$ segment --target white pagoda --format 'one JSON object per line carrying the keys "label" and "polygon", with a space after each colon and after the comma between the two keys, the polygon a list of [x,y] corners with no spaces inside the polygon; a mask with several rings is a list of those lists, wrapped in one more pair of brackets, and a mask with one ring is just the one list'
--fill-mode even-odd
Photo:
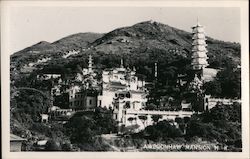
{"label": "white pagoda", "polygon": [[193,70],[197,71],[201,70],[203,73],[203,69],[208,65],[207,59],[208,59],[206,52],[207,54],[207,50],[206,48],[207,44],[206,43],[206,39],[204,31],[204,27],[197,22],[197,24],[196,25],[192,27],[192,31],[193,37],[192,36],[193,41],[192,46],[192,61],[191,63]]}
{"label": "white pagoda", "polygon": [[93,64],[92,55],[89,55],[88,64],[88,72],[89,74],[93,73]]}

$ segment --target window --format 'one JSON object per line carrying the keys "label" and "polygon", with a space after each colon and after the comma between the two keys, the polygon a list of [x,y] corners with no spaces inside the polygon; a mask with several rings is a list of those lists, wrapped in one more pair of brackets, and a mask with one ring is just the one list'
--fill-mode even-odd
{"label": "window", "polygon": [[120,93],[122,94],[119,94],[119,96],[122,100],[124,98],[124,94]]}
{"label": "window", "polygon": [[130,94],[129,92],[126,94],[126,98],[130,98]]}
{"label": "window", "polygon": [[92,100],[90,98],[89,103],[89,105],[92,105]]}
{"label": "window", "polygon": [[102,102],[103,101],[99,100],[99,106],[101,106]]}
{"label": "window", "polygon": [[131,107],[130,106],[130,102],[126,102],[125,105],[125,109],[130,109]]}

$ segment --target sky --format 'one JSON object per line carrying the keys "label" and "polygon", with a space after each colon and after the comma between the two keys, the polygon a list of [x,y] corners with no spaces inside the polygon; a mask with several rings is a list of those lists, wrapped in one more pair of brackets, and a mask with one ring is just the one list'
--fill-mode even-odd
{"label": "sky", "polygon": [[81,32],[89,32],[106,33],[120,27],[130,26],[143,21],[153,20],[165,24],[187,31],[191,32],[191,27],[197,23],[197,17],[200,24],[202,24],[205,28],[206,35],[219,40],[235,42],[240,42],[240,8],[201,7],[197,8],[185,7],[108,7],[51,7],[31,7],[27,6],[25,7],[12,7],[8,13],[8,15],[9,39],[10,48],[11,54],[41,41],[53,42],[69,35]]}

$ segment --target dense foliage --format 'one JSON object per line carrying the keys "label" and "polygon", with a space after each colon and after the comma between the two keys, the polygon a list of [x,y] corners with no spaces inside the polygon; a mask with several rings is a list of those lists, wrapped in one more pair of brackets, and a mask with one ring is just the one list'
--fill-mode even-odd
{"label": "dense foliage", "polygon": [[238,151],[241,147],[241,130],[242,132],[241,125],[241,105],[236,103],[232,105],[223,105],[219,104],[208,112],[205,112],[201,114],[196,114],[189,118],[176,118],[175,122],[178,123],[178,127],[172,121],[168,121],[164,120],[159,122],[156,124],[147,127],[142,131],[136,134],[132,134],[133,138],[141,139],[141,138],[158,142],[167,142],[172,140],[177,141],[182,138],[181,142],[186,142],[198,137],[206,141],[214,142],[218,142],[221,144],[227,145],[230,151]]}
{"label": "dense foliage", "polygon": [[93,112],[89,112],[82,114],[77,114],[71,118],[67,124],[65,125],[67,133],[70,137],[72,143],[74,143],[79,144],[82,149],[85,150],[89,150],[88,147],[90,146],[94,148],[95,148],[95,143],[97,134],[98,135],[112,133],[117,132],[116,123],[113,119],[112,116],[111,112],[112,111],[101,108],[96,108],[94,114]]}
{"label": "dense foliage", "polygon": [[228,60],[226,64],[226,67],[218,73],[215,80],[207,83],[206,82],[204,86],[205,92],[206,94],[210,94],[216,97],[236,98],[239,99],[241,98],[241,69],[238,68],[238,66],[233,64],[232,60]]}

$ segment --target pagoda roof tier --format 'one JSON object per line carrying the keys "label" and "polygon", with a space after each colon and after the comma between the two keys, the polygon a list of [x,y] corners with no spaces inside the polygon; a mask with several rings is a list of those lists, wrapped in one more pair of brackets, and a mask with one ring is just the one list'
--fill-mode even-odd
{"label": "pagoda roof tier", "polygon": [[206,38],[204,34],[198,33],[196,34],[194,34],[192,38],[193,39],[198,39],[203,40],[201,39],[206,40]]}
{"label": "pagoda roof tier", "polygon": [[206,42],[204,40],[203,44],[202,42],[194,42],[193,41],[192,46],[200,45],[207,46]]}
{"label": "pagoda roof tier", "polygon": [[207,62],[206,58],[199,58],[197,59],[193,59],[191,64],[194,65],[203,65],[208,66],[208,62]]}
{"label": "pagoda roof tier", "polygon": [[204,39],[197,39],[193,41],[192,45],[206,45],[206,43]]}
{"label": "pagoda roof tier", "polygon": [[205,54],[194,54],[190,57],[193,59],[194,58],[204,58],[208,59],[207,55]]}
{"label": "pagoda roof tier", "polygon": [[203,65],[195,65],[194,67],[193,65],[193,70],[202,70],[200,69],[207,67]]}
{"label": "pagoda roof tier", "polygon": [[192,31],[192,33],[204,33],[204,28],[202,27],[196,27],[198,28],[194,28]]}
{"label": "pagoda roof tier", "polygon": [[204,53],[208,52],[206,48],[204,47],[193,47],[192,52],[206,52]]}

